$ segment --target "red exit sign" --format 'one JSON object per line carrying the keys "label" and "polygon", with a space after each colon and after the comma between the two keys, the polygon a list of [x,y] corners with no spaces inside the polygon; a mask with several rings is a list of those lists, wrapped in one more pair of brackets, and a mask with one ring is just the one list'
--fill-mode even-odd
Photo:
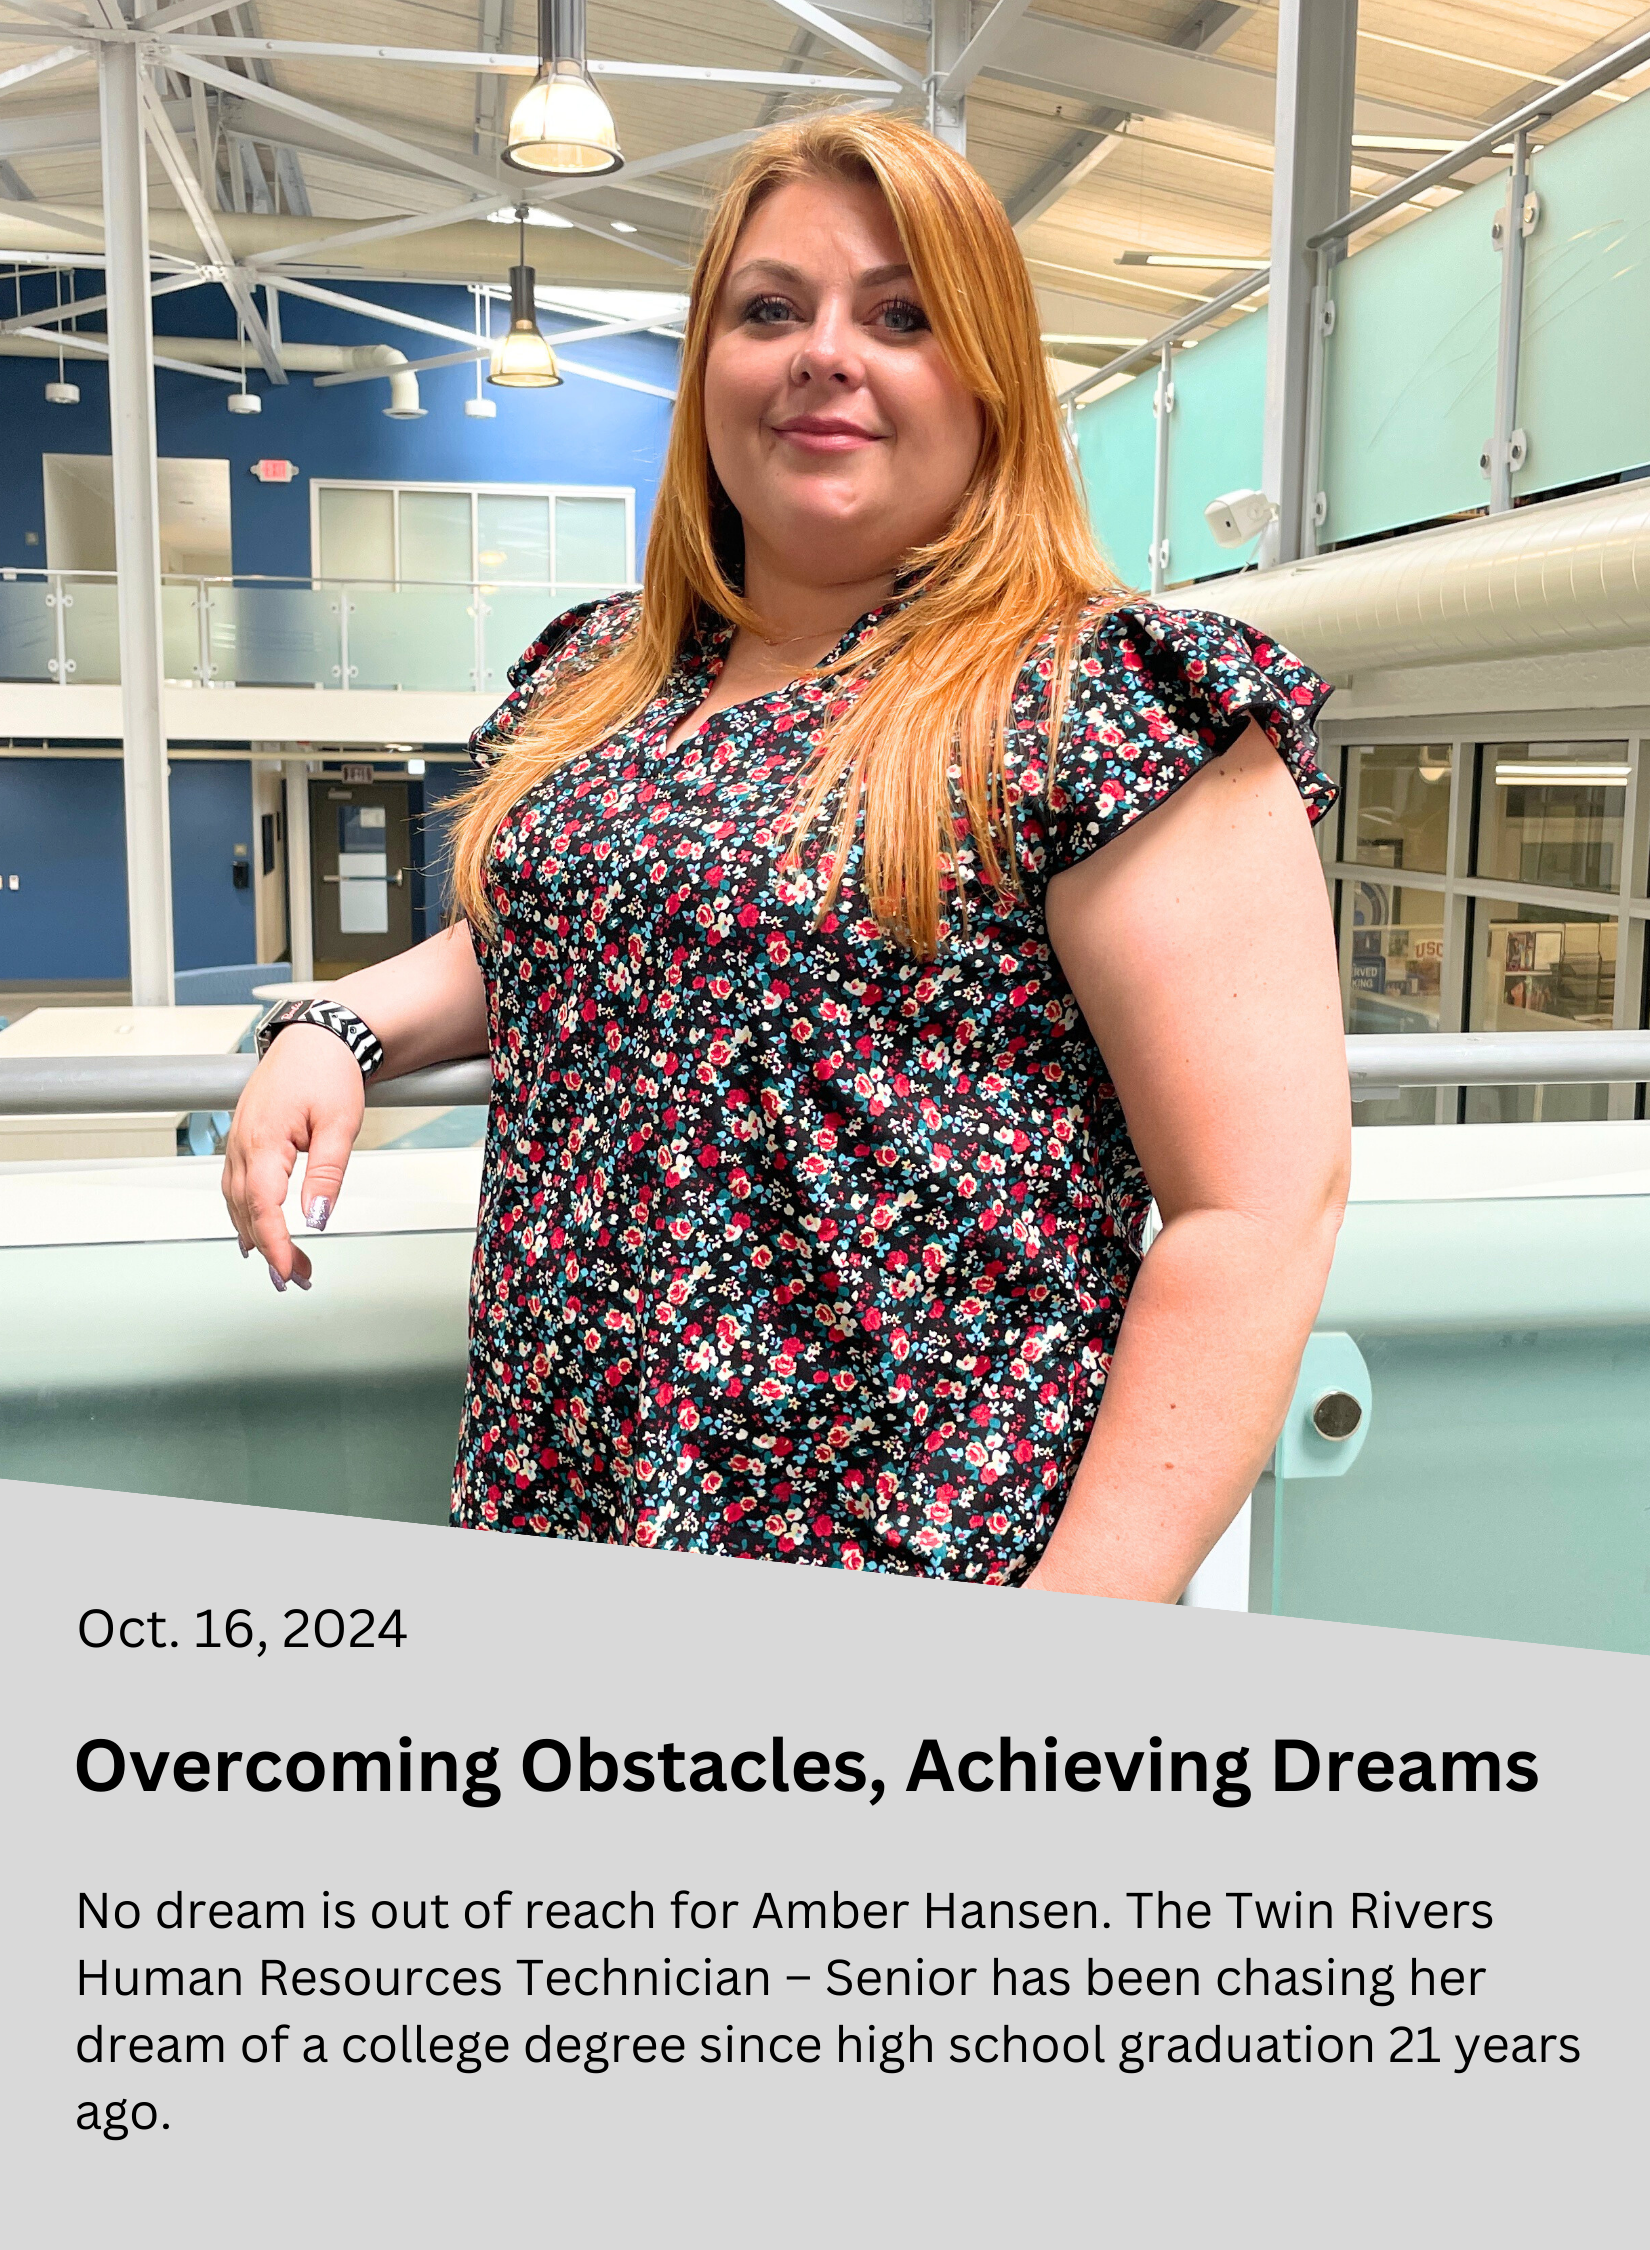
{"label": "red exit sign", "polygon": [[295,480],[300,473],[297,465],[289,460],[279,459],[261,459],[251,463],[251,473],[261,482],[268,484],[287,484]]}

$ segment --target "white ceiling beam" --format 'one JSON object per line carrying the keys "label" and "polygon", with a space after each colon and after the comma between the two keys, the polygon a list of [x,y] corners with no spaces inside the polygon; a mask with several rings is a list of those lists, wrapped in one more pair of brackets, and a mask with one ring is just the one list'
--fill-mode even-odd
{"label": "white ceiling beam", "polygon": [[913,92],[926,93],[924,76],[808,0],[770,0],[770,4],[806,25],[829,44],[864,61]]}
{"label": "white ceiling beam", "polygon": [[474,345],[474,332],[431,320],[287,276],[275,279],[275,285],[281,292],[352,313],[386,325],[436,337],[457,344]]}
{"label": "white ceiling beam", "polygon": [[[512,183],[485,183],[484,199],[437,213],[408,215],[313,241],[293,243],[255,254],[249,263],[263,269],[293,260],[306,264],[319,262],[336,249],[459,223],[523,199],[535,207],[556,204],[602,185],[614,185],[618,176],[612,174],[564,182],[551,189],[536,186],[525,194]],[[632,182],[711,159],[743,146],[761,129],[754,127],[626,162],[625,173]],[[602,234],[623,248],[625,239]]]}
{"label": "white ceiling beam", "polygon": [[177,0],[177,4],[137,15],[132,20],[134,28],[145,33],[160,34],[180,30],[189,24],[230,11],[231,0]]}
{"label": "white ceiling beam", "polygon": [[[9,333],[49,344],[54,351],[60,351],[65,359],[84,356],[106,359],[111,355],[108,343],[87,335],[63,336],[49,329],[34,328],[8,329]],[[152,359],[155,367],[222,381],[237,387],[242,379],[239,373],[205,364],[172,359],[156,353]]]}
{"label": "white ceiling beam", "polygon": [[[63,109],[13,114],[0,110],[0,157],[25,156],[35,153],[72,153],[100,147],[100,115],[96,100]],[[168,104],[168,113],[175,124],[188,131],[190,123],[188,103],[179,101]]]}
{"label": "white ceiling beam", "polygon": [[[1026,14],[1008,53],[998,55],[983,75],[1068,98],[1074,93],[1090,93],[1138,115],[1196,118],[1271,143],[1275,120],[1276,92],[1274,76],[1196,50]],[[1410,106],[1366,99],[1358,102],[1358,131],[1427,130],[1418,119],[1432,117],[1439,131],[1458,129],[1464,120]]]}
{"label": "white ceiling beam", "polygon": [[156,43],[157,58],[187,76],[199,78],[251,106],[268,109],[318,127],[341,138],[369,148],[406,169],[448,179],[477,193],[493,192],[498,184],[474,166],[379,131],[248,77],[234,74],[201,57],[168,43]]}
{"label": "white ceiling beam", "polygon": [[943,78],[938,89],[938,99],[942,102],[954,102],[963,96],[976,77],[992,63],[1018,27],[1029,6],[1029,0],[996,0],[996,4],[984,21],[974,31],[969,41]]}
{"label": "white ceiling beam", "polygon": [[84,45],[65,45],[48,54],[0,71],[0,91],[43,75],[67,63],[84,59],[89,51]]}
{"label": "white ceiling beam", "polygon": [[7,214],[26,219],[33,225],[83,236],[101,245],[104,239],[104,229],[101,223],[91,219],[84,214],[64,211],[32,199],[23,203],[10,198],[0,200],[0,214]]}
{"label": "white ceiling beam", "polygon": [[559,368],[580,377],[675,402],[679,395],[675,388],[657,384],[569,359],[558,353],[557,362]]}
{"label": "white ceiling beam", "polygon": [[249,277],[236,265],[199,180],[167,115],[166,107],[149,73],[141,72],[140,79],[145,128],[189,220],[225,288],[269,381],[282,386],[288,380],[254,297]]}
{"label": "white ceiling beam", "polygon": [[[534,76],[539,66],[537,56],[480,51],[312,42],[291,39],[204,37],[171,41],[180,51],[200,56],[351,60],[452,69],[475,74]],[[685,64],[591,60],[585,64],[591,75],[664,82],[727,84],[762,89],[895,93],[901,90],[900,80],[803,74]],[[1004,0],[1004,4],[1026,5],[1026,0]]]}
{"label": "white ceiling beam", "polygon": [[[65,323],[85,314],[106,309],[109,301],[106,294],[44,308],[39,312],[14,317],[0,322],[0,333],[37,333],[40,328]],[[186,274],[164,276],[150,281],[149,294],[151,298],[216,283],[216,276],[202,269]]]}

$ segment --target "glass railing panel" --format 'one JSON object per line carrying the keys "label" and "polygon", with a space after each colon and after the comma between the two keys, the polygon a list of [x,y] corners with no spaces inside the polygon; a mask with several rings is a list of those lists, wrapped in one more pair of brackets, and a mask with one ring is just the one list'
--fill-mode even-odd
{"label": "glass railing panel", "polygon": [[483,588],[483,631],[484,669],[482,685],[502,695],[508,687],[508,670],[539,635],[549,620],[581,597],[557,588],[505,587]]}
{"label": "glass railing panel", "polygon": [[1262,308],[1174,355],[1169,486],[1167,579],[1173,584],[1238,569],[1253,556],[1253,543],[1237,549],[1218,546],[1203,513],[1210,501],[1235,490],[1258,490],[1263,484],[1262,454],[1266,374],[1267,316]]}
{"label": "glass railing panel", "polygon": [[163,670],[167,681],[198,681],[200,671],[199,590],[194,583],[181,584],[163,584],[161,591],[163,634]]}
{"label": "glass railing panel", "polygon": [[1352,1203],[1341,1235],[1319,1327],[1352,1334],[1374,1380],[1368,1439],[1346,1476],[1263,1483],[1254,1502],[1259,1543],[1255,1605],[1317,1618],[1617,1649],[1650,1649],[1644,1465],[1650,1450],[1650,1202],[1644,1194],[1589,1195]]}
{"label": "glass railing panel", "polygon": [[351,686],[358,689],[465,690],[474,687],[476,667],[474,599],[470,587],[411,587],[394,590],[349,586],[348,643]]}
{"label": "glass railing panel", "polygon": [[118,618],[117,587],[113,578],[68,578],[61,580],[64,615],[64,638],[71,685],[112,684],[119,681]]}
{"label": "glass railing panel", "polygon": [[341,683],[340,631],[342,595],[337,587],[269,584],[232,586],[216,585],[209,589],[212,678],[244,685],[338,687]]}
{"label": "glass railing panel", "polygon": [[1326,346],[1325,415],[1321,478],[1328,513],[1319,539],[1324,545],[1484,507],[1489,491],[1478,461],[1492,430],[1501,260],[1491,241],[1491,222],[1504,199],[1505,179],[1494,177],[1395,233],[1357,250],[1333,272],[1335,326]]}
{"label": "glass railing panel", "polygon": [[1650,176],[1650,96],[1642,92],[1540,150],[1531,158],[1530,183],[1539,198],[1539,220],[1527,243],[1518,418],[1529,439],[1529,459],[1513,480],[1515,493],[1545,491],[1650,463],[1650,231],[1644,222],[1644,184]]}
{"label": "glass railing panel", "polygon": [[1076,414],[1078,455],[1096,535],[1121,580],[1130,587],[1149,584],[1155,477],[1155,417],[1152,404],[1159,374],[1154,366]]}
{"label": "glass railing panel", "polygon": [[17,682],[50,680],[55,677],[56,641],[56,613],[51,604],[51,583],[41,579],[20,578],[0,580],[0,679]]}

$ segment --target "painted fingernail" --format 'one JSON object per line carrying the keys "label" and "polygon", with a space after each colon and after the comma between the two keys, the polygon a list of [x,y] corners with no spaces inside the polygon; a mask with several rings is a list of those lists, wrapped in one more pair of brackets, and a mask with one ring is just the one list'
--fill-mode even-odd
{"label": "painted fingernail", "polygon": [[291,1278],[293,1283],[301,1290],[307,1292],[311,1287],[311,1280],[301,1276],[295,1271]]}
{"label": "painted fingernail", "polygon": [[251,1255],[250,1245],[243,1243],[238,1243],[239,1253],[243,1262]]}
{"label": "painted fingernail", "polygon": [[315,1232],[324,1231],[332,1210],[331,1199],[323,1196],[314,1198],[305,1209],[305,1224]]}
{"label": "painted fingernail", "polygon": [[287,1286],[286,1282],[272,1266],[267,1270],[273,1286],[278,1293],[284,1293]]}

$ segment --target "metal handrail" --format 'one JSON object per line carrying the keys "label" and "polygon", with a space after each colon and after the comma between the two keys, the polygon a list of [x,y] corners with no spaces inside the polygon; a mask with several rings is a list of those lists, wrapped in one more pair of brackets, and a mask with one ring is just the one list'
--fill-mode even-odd
{"label": "metal handrail", "polygon": [[[1446,1085],[1641,1083],[1650,1081],[1650,1032],[1581,1031],[1551,1034],[1509,1033],[1354,1035],[1346,1039],[1348,1073],[1354,1099],[1365,1100],[1407,1088]],[[0,1116],[72,1115],[233,1109],[255,1065],[248,1055],[174,1058],[118,1057],[0,1059]],[[388,1080],[376,1077],[365,1091],[368,1107],[473,1106],[491,1099],[492,1065],[485,1058],[438,1065]]]}
{"label": "metal handrail", "polygon": [[[1432,186],[1447,183],[1463,166],[1495,151],[1518,131],[1559,114],[1650,60],[1650,32],[1631,40],[1585,70],[1500,119],[1472,139],[1413,172],[1308,239],[1307,248],[1320,251],[1342,242]],[[1163,350],[1268,283],[1269,262],[1098,370],[1092,370],[1060,394],[1059,404],[1082,403],[1082,394],[1150,362]]]}
{"label": "metal handrail", "polygon": [[1518,131],[1557,115],[1643,63],[1650,62],[1650,32],[1633,39],[1571,79],[1547,91],[1501,119],[1462,146],[1438,158],[1308,239],[1307,248],[1319,249],[1344,240],[1430,186],[1445,183],[1466,164],[1492,153]]}

